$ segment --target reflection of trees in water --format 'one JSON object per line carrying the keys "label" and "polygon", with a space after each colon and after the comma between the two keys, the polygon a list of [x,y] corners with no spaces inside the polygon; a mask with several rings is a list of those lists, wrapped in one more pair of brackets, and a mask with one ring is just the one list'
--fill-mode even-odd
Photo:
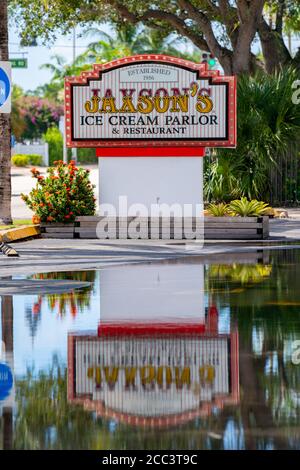
{"label": "reflection of trees in water", "polygon": [[[14,448],[21,449],[130,449],[168,449],[219,448],[223,447],[223,433],[231,417],[230,407],[223,412],[204,419],[197,419],[183,426],[161,430],[122,425],[96,417],[94,413],[86,411],[79,405],[70,405],[67,401],[67,371],[54,356],[50,370],[41,372],[35,377],[32,371],[28,370],[25,378],[17,381],[16,390],[17,414],[16,412],[14,439]],[[213,428],[216,434],[212,437],[210,433]]]}
{"label": "reflection of trees in water", "polygon": [[70,313],[74,318],[79,313],[89,308],[91,299],[95,286],[95,282],[97,274],[96,271],[78,271],[70,272],[37,274],[32,277],[34,279],[43,279],[41,280],[51,279],[71,280],[91,283],[91,288],[75,289],[71,292],[60,294],[48,294],[38,297],[38,301],[32,306],[32,314],[36,315],[41,312],[42,304],[42,298],[47,298],[48,306],[51,312],[57,311],[60,316],[64,316]]}
{"label": "reflection of trees in water", "polygon": [[41,308],[42,298],[39,298],[37,302],[33,305],[33,307],[30,305],[26,305],[25,308],[25,315],[26,323],[29,329],[30,335],[33,340],[38,330],[38,326],[41,320]]}
{"label": "reflection of trees in water", "polygon": [[[13,300],[12,296],[1,296],[1,327],[2,335],[1,340],[4,344],[6,353],[10,358],[10,366],[13,366],[14,356],[14,350],[13,317]],[[8,450],[12,448],[13,424],[13,419],[12,406],[3,406],[2,411],[2,419],[0,425],[0,430],[2,427],[2,435],[0,441],[3,445],[3,449],[7,449]],[[11,277],[7,278],[11,280]]]}
{"label": "reflection of trees in water", "polygon": [[207,272],[209,287],[214,286],[214,300],[220,309],[224,305],[230,305],[231,320],[238,324],[240,343],[240,371],[241,399],[240,414],[245,437],[246,448],[264,448],[268,447],[281,448],[299,448],[300,432],[298,428],[300,405],[300,368],[291,363],[291,357],[286,348],[287,344],[300,337],[300,319],[299,315],[300,293],[298,286],[300,274],[300,255],[298,251],[287,250],[272,253],[272,272],[269,277],[264,277],[260,283],[246,282],[222,274],[219,279],[214,270],[211,281]]}
{"label": "reflection of trees in water", "polygon": [[99,448],[107,448],[109,444],[109,432],[106,425],[101,420],[96,420],[94,414],[85,412],[80,406],[69,405],[67,401],[67,369],[58,363],[57,358],[53,358],[52,365],[48,372],[42,371],[36,377],[29,369],[24,379],[17,381],[16,393],[17,409],[15,424],[15,432],[14,447],[20,449],[82,449],[94,447],[99,439]]}
{"label": "reflection of trees in water", "polygon": [[226,280],[239,283],[238,284],[256,283],[261,282],[265,279],[271,275],[272,269],[272,265],[265,265],[257,263],[255,264],[237,264],[225,265],[227,264],[209,265],[207,274],[211,285],[214,279],[215,281]]}
{"label": "reflection of trees in water", "polygon": [[91,283],[91,287],[80,289],[75,289],[71,292],[59,294],[51,294],[39,295],[36,301],[31,305],[26,304],[25,311],[25,318],[32,339],[36,336],[41,319],[43,303],[43,298],[47,299],[48,307],[51,312],[57,311],[59,316],[64,316],[70,313],[74,318],[78,314],[89,308],[91,299],[95,286],[95,282],[97,274],[96,271],[76,271],[74,272],[37,274],[29,278],[34,279],[40,279],[45,280],[50,279],[73,280]]}

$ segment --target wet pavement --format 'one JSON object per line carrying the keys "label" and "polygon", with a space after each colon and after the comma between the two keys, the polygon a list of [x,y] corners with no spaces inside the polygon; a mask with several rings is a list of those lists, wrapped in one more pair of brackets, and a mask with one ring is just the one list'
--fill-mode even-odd
{"label": "wet pavement", "polygon": [[236,242],[206,242],[190,241],[186,242],[170,240],[90,240],[78,239],[74,240],[52,239],[33,239],[33,240],[11,244],[19,253],[19,258],[8,258],[0,254],[0,276],[6,276],[12,273],[19,274],[90,269],[98,269],[106,266],[122,264],[148,262],[177,259],[193,258],[200,257],[203,263],[212,260],[222,262],[223,255],[227,255],[228,262],[242,262],[255,256],[258,250],[263,258],[263,253],[279,249],[285,246],[290,249],[297,248],[297,239],[287,243],[279,240],[271,240]]}

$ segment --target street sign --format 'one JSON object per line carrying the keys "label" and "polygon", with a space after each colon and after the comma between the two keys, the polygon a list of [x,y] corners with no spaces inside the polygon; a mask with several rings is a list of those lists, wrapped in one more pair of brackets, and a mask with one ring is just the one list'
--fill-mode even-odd
{"label": "street sign", "polygon": [[12,58],[14,59],[10,59],[11,67],[14,68],[27,68],[28,66],[28,62],[27,58]]}
{"label": "street sign", "polygon": [[100,148],[153,147],[159,148],[170,147],[236,147],[236,79],[232,76],[221,76],[218,70],[209,70],[207,64],[199,64],[173,57],[158,55],[143,55],[129,57],[103,64],[95,64],[92,71],[82,73],[80,77],[66,77],[65,84],[66,125],[67,147],[96,147]]}
{"label": "street sign", "polygon": [[12,89],[11,80],[11,66],[10,62],[0,61],[0,113],[11,113],[11,87]]}

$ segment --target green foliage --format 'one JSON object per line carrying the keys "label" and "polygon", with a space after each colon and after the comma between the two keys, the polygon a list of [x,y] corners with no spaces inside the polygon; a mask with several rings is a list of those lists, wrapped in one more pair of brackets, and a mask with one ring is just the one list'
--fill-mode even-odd
{"label": "green foliage", "polygon": [[208,273],[209,279],[215,279],[219,280],[224,279],[242,284],[258,283],[263,281],[271,275],[272,271],[272,265],[254,264],[234,264],[232,265],[210,265],[208,269]]}
{"label": "green foliage", "polygon": [[43,159],[42,155],[36,154],[29,154],[28,156],[30,164],[36,166],[42,166],[43,160]]}
{"label": "green foliage", "polygon": [[47,169],[47,176],[43,177],[37,169],[32,169],[33,177],[37,179],[37,183],[36,188],[31,191],[29,195],[22,194],[22,198],[33,212],[40,218],[41,222],[53,222],[66,223],[73,222],[77,216],[90,215],[95,215],[95,199],[92,186],[89,180],[89,171],[82,168],[77,168],[73,160],[68,165],[63,163],[62,161],[54,162],[55,166]]}
{"label": "green foliage", "polygon": [[19,154],[15,154],[17,155],[12,156],[11,160],[12,164],[13,165],[17,167],[25,167],[29,164],[29,160],[28,155]]}
{"label": "green foliage", "polygon": [[211,216],[217,217],[221,217],[229,215],[229,213],[228,204],[222,203],[215,204],[211,203],[208,207],[208,211]]}
{"label": "green foliage", "polygon": [[[95,419],[92,413],[86,411],[80,406],[69,403],[67,389],[67,369],[55,354],[48,370],[37,371],[31,367],[22,378],[18,377],[16,384],[16,410],[14,436],[14,448],[40,450],[48,448],[65,450],[95,448],[98,439],[108,449],[110,435],[109,431],[103,422]],[[49,429],[53,430],[53,438],[49,439]],[[83,428],[85,432],[81,433]]]}
{"label": "green foliage", "polygon": [[39,139],[47,130],[51,125],[58,125],[59,120],[63,113],[63,109],[62,105],[56,104],[54,101],[36,96],[23,95],[21,89],[15,89],[15,93],[13,94],[12,121],[12,131],[18,140],[22,140],[26,139],[30,140]]}
{"label": "green foliage", "polygon": [[98,28],[88,28],[85,34],[98,39],[88,45],[86,51],[79,55],[74,62],[68,64],[65,58],[59,55],[55,55],[51,57],[51,62],[42,65],[41,68],[50,71],[52,75],[50,82],[37,88],[34,93],[39,96],[43,96],[62,103],[64,96],[64,78],[67,76],[74,76],[79,75],[82,71],[89,70],[94,63],[102,63],[110,61],[114,59],[142,53],[156,53],[165,54],[182,57],[200,62],[200,52],[193,47],[184,47],[178,48],[179,44],[186,46],[186,41],[178,36],[172,35],[148,28],[140,24],[138,26],[129,24],[125,24],[117,28],[111,35],[104,32]]}
{"label": "green foliage", "polygon": [[61,133],[57,127],[52,126],[48,128],[46,134],[45,132],[44,138],[45,142],[47,142],[49,146],[49,163],[50,167],[52,165],[54,161],[63,159],[63,137]]}
{"label": "green foliage", "polygon": [[292,101],[293,90],[292,85],[297,78],[297,73],[291,69],[287,69],[275,75],[258,74],[254,77],[243,76],[239,78],[238,85],[238,145],[236,149],[219,149],[215,151],[210,159],[206,159],[205,182],[205,194],[208,201],[227,201],[244,196],[250,199],[257,198],[269,200],[270,194],[270,170],[279,171],[278,162],[285,159],[289,152],[293,152],[296,158],[300,148],[300,106],[295,106]]}
{"label": "green foliage", "polygon": [[11,159],[13,165],[19,167],[24,167],[30,164],[37,166],[41,166],[43,161],[43,157],[41,155],[35,154],[15,154]]}
{"label": "green foliage", "polygon": [[253,200],[248,201],[246,197],[243,197],[239,200],[234,200],[229,204],[228,208],[231,213],[236,216],[247,217],[256,216],[260,216],[264,214],[266,209],[270,206],[268,204],[261,201]]}
{"label": "green foliage", "polygon": [[11,117],[12,133],[18,141],[20,141],[24,132],[26,128],[26,123],[23,115],[20,109],[20,101],[24,95],[23,89],[15,84],[14,83],[12,93],[12,106]]}
{"label": "green foliage", "polygon": [[96,156],[96,150],[93,148],[78,148],[77,151],[77,160],[82,164],[86,164],[97,163],[98,159]]}

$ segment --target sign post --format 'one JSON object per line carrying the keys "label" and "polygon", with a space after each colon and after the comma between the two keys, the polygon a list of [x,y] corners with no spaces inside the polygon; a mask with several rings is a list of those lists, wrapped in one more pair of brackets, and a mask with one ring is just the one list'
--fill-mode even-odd
{"label": "sign post", "polygon": [[[206,147],[236,147],[236,78],[221,76],[217,70],[208,70],[207,64],[198,64],[178,58],[161,55],[139,55],[101,64],[95,64],[92,71],[82,73],[80,77],[65,78],[65,110],[67,147],[95,147],[99,158],[100,204],[113,206],[117,215],[123,217],[152,214],[153,206],[161,215],[161,207],[165,208],[178,219],[203,216],[203,158]],[[125,196],[126,204],[120,203]]]}
{"label": "sign post", "polygon": [[10,62],[0,61],[0,113],[11,113],[11,93],[12,89],[11,78],[11,67]]}

